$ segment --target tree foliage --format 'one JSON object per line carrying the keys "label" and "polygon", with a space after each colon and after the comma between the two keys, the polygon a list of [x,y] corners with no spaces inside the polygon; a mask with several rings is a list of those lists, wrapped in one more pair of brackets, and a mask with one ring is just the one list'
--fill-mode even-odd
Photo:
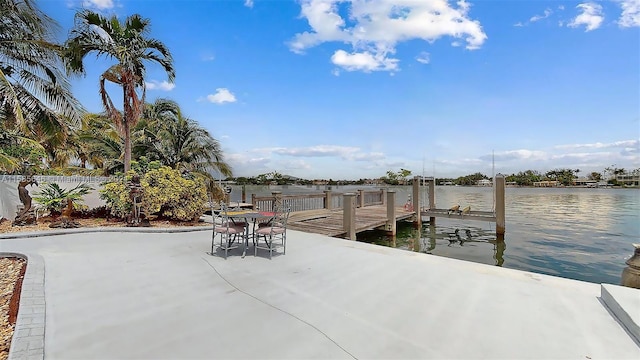
{"label": "tree foliage", "polygon": [[[146,88],[144,79],[146,72],[145,62],[154,62],[160,64],[167,74],[170,82],[173,82],[175,75],[173,64],[173,59],[169,50],[162,42],[148,37],[150,21],[137,14],[129,16],[124,22],[120,22],[116,16],[108,18],[89,10],[84,10],[77,13],[74,26],[66,43],[66,57],[69,70],[75,72],[84,74],[84,58],[91,53],[113,59],[117,62],[104,71],[100,78],[100,88],[99,92],[107,115],[117,126],[124,138],[124,170],[129,171],[131,159],[131,130],[139,120],[145,102]],[[106,89],[106,83],[112,83],[122,88],[123,94],[123,113],[116,109]]]}
{"label": "tree foliage", "polygon": [[[33,0],[0,0],[0,127],[6,132],[12,132],[14,137],[20,139],[37,139],[39,142],[41,137],[55,135],[62,139],[66,136],[68,123],[79,124],[82,108],[72,95],[68,81],[61,69],[63,69],[60,53],[61,47],[54,43],[55,34],[58,29],[56,22],[38,9]],[[9,151],[0,151],[0,171],[11,172],[18,170],[21,159],[12,157]],[[35,143],[35,147],[40,147],[39,143]]]}
{"label": "tree foliage", "polygon": [[455,180],[454,183],[458,185],[463,185],[467,186],[476,185],[479,180],[485,179],[489,179],[487,176],[481,173],[478,172],[476,173],[460,177]]}
{"label": "tree foliage", "polygon": [[407,177],[413,173],[409,170],[400,168],[400,171],[396,172],[389,170],[386,173],[386,175],[379,178],[385,183],[391,185],[397,185],[401,184],[405,185],[407,181]]}
{"label": "tree foliage", "polygon": [[204,175],[215,170],[226,176],[231,176],[231,167],[225,162],[220,143],[212,137],[210,133],[199,125],[197,121],[184,116],[178,104],[174,101],[167,99],[158,99],[152,104],[147,104],[143,113],[143,117],[136,127],[134,133],[134,155],[146,157],[153,160],[159,160],[162,164],[181,171],[198,172]]}
{"label": "tree foliage", "polygon": [[522,171],[517,174],[513,174],[505,177],[505,182],[515,182],[519,186],[532,186],[534,182],[538,182],[542,180],[542,175],[538,171],[532,170],[527,170],[523,172]]}
{"label": "tree foliage", "polygon": [[545,173],[545,180],[556,181],[563,185],[568,186],[573,185],[573,180],[578,177],[575,174],[575,170],[571,169],[555,169],[549,171]]}
{"label": "tree foliage", "polygon": [[[160,216],[182,221],[192,221],[197,219],[203,214],[207,204],[207,191],[205,183],[199,178],[187,178],[177,170],[164,166],[155,167],[154,163],[150,162],[146,172],[141,175],[140,183],[142,188],[142,194],[141,201],[143,212],[152,215]],[[112,215],[123,218],[130,213],[133,205],[129,192],[128,184],[137,172],[131,169],[123,179],[105,184],[104,189],[100,191],[100,198],[106,202],[111,211]],[[132,163],[133,167],[140,171],[145,171],[144,166]]]}

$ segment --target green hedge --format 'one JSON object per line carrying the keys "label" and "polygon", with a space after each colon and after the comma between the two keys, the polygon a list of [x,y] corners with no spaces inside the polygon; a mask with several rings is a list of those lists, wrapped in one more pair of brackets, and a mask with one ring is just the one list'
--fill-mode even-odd
{"label": "green hedge", "polygon": [[[151,169],[140,175],[140,181],[143,191],[141,202],[143,213],[160,216],[176,220],[187,221],[196,220],[203,214],[207,204],[207,196],[205,184],[200,178],[188,179],[182,176],[180,172],[164,166],[155,169]],[[123,218],[131,212],[132,204],[129,194],[128,183],[137,172],[131,171],[126,174],[124,180],[104,184],[104,189],[100,191],[100,198],[104,200],[110,208],[112,215]]]}

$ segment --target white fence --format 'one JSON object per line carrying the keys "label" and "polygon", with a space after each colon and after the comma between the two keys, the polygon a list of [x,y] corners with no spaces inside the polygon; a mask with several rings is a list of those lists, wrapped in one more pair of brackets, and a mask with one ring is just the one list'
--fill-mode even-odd
{"label": "white fence", "polygon": [[[39,175],[35,175],[31,177],[39,183],[88,183],[97,184],[107,181],[114,181],[119,179],[119,177],[113,176],[109,177],[99,176],[57,176]],[[0,182],[17,183],[24,180],[26,176],[20,175],[0,175]]]}

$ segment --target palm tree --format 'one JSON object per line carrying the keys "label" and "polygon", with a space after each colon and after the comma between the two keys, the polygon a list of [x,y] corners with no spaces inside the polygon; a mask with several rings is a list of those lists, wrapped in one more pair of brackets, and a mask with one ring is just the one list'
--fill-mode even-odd
{"label": "palm tree", "polygon": [[116,127],[105,114],[87,114],[84,119],[82,128],[77,134],[78,142],[83,146],[78,150],[77,157],[83,162],[80,166],[84,167],[88,164],[102,175],[110,175],[118,172],[122,172],[124,168],[123,157],[124,140],[121,134]]}
{"label": "palm tree", "polygon": [[[97,13],[87,10],[76,13],[76,21],[66,45],[67,56],[69,69],[74,72],[84,74],[83,58],[94,51],[99,56],[103,56],[113,59],[117,62],[107,69],[100,77],[100,94],[105,111],[121,131],[124,137],[124,171],[130,170],[131,156],[131,130],[138,121],[145,102],[146,89],[144,80],[146,69],[144,64],[148,61],[155,62],[161,65],[167,73],[169,81],[173,82],[175,75],[172,56],[164,44],[157,40],[147,37],[150,21],[137,14],[130,16],[122,24],[115,15],[109,19]],[[116,109],[105,87],[106,82],[110,82],[122,87],[123,93],[123,114]]]}
{"label": "palm tree", "polygon": [[[14,135],[22,142],[26,141],[37,132],[49,134],[66,133],[65,121],[69,120],[73,123],[79,123],[82,110],[81,106],[71,94],[69,84],[61,69],[63,69],[60,53],[61,47],[53,43],[57,23],[43,13],[34,4],[32,0],[0,0],[0,65],[0,126],[6,130],[16,129],[20,131]],[[11,171],[17,168],[17,159],[0,152],[0,163],[4,170]]]}
{"label": "palm tree", "polygon": [[225,176],[231,176],[231,167],[225,162],[220,143],[214,138],[194,120],[184,117],[177,103],[166,99],[158,99],[152,104],[147,104],[143,113],[143,117],[137,128],[135,148],[138,154],[147,156],[150,160],[158,160],[163,164],[176,169],[204,174],[209,174],[209,170],[215,169]]}

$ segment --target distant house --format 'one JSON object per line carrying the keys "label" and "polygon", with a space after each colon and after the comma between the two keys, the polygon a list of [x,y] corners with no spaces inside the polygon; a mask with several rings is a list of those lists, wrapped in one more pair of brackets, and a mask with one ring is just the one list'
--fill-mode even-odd
{"label": "distant house", "polygon": [[626,174],[619,174],[615,176],[616,183],[620,185],[629,186],[640,186],[640,174],[624,173]]}
{"label": "distant house", "polygon": [[477,187],[478,186],[492,186],[492,181],[487,179],[481,179],[476,182]]}
{"label": "distant house", "polygon": [[597,185],[597,181],[595,180],[590,179],[586,178],[577,178],[572,180],[572,182],[574,186],[579,186],[596,187]]}
{"label": "distant house", "polygon": [[535,187],[556,187],[560,184],[559,183],[558,181],[537,181],[539,182],[534,182],[533,185]]}

